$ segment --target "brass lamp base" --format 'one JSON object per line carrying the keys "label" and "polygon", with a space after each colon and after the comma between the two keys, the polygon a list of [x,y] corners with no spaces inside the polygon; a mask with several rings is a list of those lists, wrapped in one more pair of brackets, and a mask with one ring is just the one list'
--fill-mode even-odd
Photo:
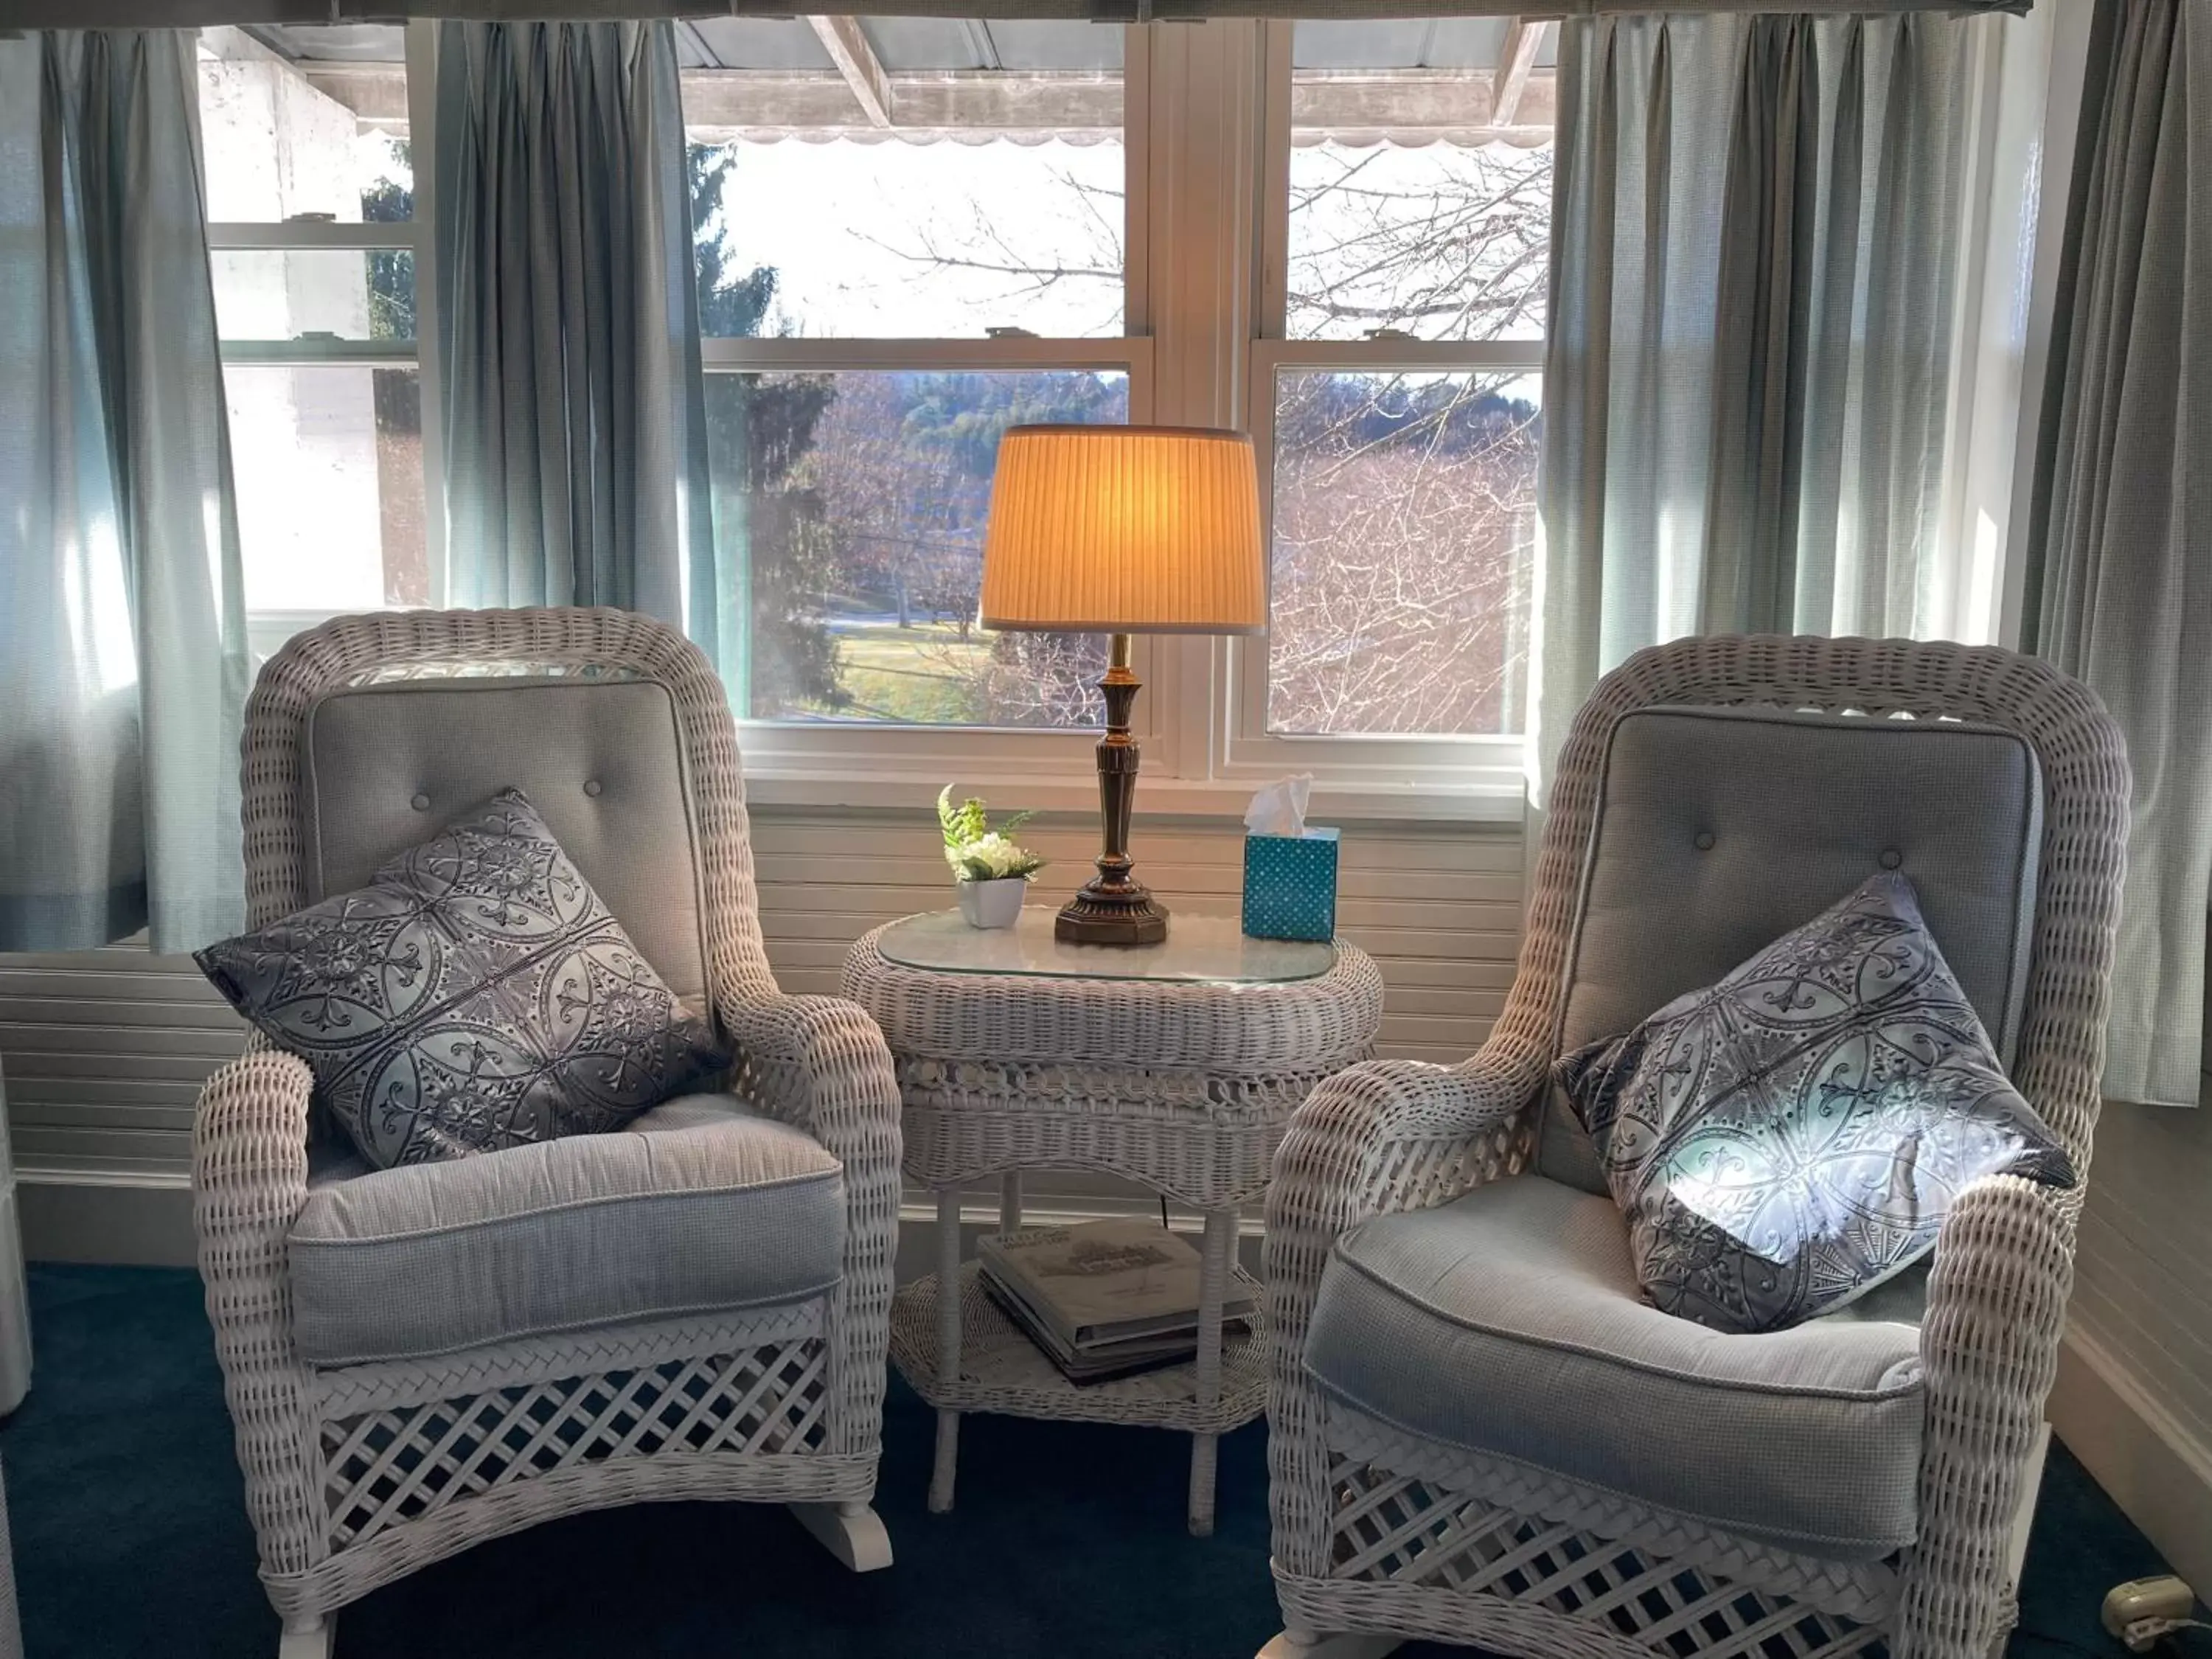
{"label": "brass lamp base", "polygon": [[1118,946],[1137,946],[1163,943],[1168,933],[1168,913],[1130,873],[1133,863],[1127,850],[1140,750],[1130,738],[1129,714],[1140,683],[1131,668],[1131,638],[1125,633],[1111,635],[1109,670],[1099,683],[1107,708],[1107,729],[1097,749],[1103,827],[1103,851],[1096,862],[1097,874],[1056,915],[1054,938],[1062,942]]}
{"label": "brass lamp base", "polygon": [[1164,942],[1167,935],[1169,914],[1141,885],[1130,882],[1127,896],[1112,896],[1097,890],[1097,882],[1088,884],[1055,915],[1054,938],[1062,942],[1120,946],[1145,945]]}

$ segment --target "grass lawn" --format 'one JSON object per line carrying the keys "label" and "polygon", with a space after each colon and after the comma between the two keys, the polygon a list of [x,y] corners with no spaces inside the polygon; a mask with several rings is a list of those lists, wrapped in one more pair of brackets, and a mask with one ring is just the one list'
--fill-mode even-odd
{"label": "grass lawn", "polygon": [[973,631],[965,642],[954,624],[919,622],[903,629],[892,623],[853,623],[837,629],[839,682],[854,701],[839,713],[845,718],[868,717],[897,722],[957,723],[975,718],[967,674],[987,665],[991,649],[985,637]]}

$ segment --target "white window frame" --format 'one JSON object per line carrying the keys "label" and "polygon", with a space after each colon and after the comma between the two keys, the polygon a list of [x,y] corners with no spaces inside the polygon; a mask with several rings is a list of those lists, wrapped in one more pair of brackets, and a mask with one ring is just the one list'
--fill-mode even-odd
{"label": "white window frame", "polygon": [[[1281,340],[1287,228],[1291,24],[1243,21],[1127,26],[1124,53],[1125,276],[1123,335],[1086,338],[708,338],[702,343],[705,373],[886,370],[990,371],[1113,368],[1127,374],[1130,420],[1247,427],[1260,450],[1265,507],[1276,367],[1540,368],[1542,343],[1293,343]],[[1255,781],[1294,769],[1316,773],[1322,808],[1345,817],[1508,818],[1520,811],[1520,738],[1282,738],[1265,732],[1265,639],[1138,638],[1136,668],[1147,686],[1134,711],[1146,758],[1141,810],[1208,815],[1239,812]],[[949,778],[979,789],[1014,787],[1025,804],[1052,811],[1096,808],[1095,730],[744,720],[740,728],[750,792],[760,804],[861,808],[924,805]],[[434,282],[435,23],[407,23],[410,140],[416,162],[410,223],[209,223],[210,249],[410,250],[416,273],[416,341],[225,341],[224,360],[244,364],[415,363],[420,380],[430,604],[447,601],[441,386]],[[264,654],[327,613],[268,611],[248,615],[253,648]]]}
{"label": "white window frame", "polygon": [[[998,779],[1019,780],[1034,805],[1038,777],[1057,781],[1056,796],[1077,783],[1095,795],[1095,728],[1013,728],[970,725],[873,722],[825,723],[741,718],[740,741],[757,799],[789,799],[811,805],[865,805],[908,802],[923,787],[930,796],[950,777],[980,788]],[[1148,275],[1143,254],[1149,203],[1142,137],[1150,106],[1144,28],[1124,28],[1123,117],[1125,266],[1122,335],[1092,337],[991,337],[865,338],[707,337],[701,345],[704,373],[884,371],[1010,372],[1062,369],[1119,371],[1127,374],[1128,419],[1137,424],[1153,420],[1153,343],[1145,330]],[[1140,699],[1135,724],[1140,741],[1158,730],[1153,713]],[[1138,642],[1138,672],[1146,673],[1155,653],[1143,639]]]}
{"label": "white window frame", "polygon": [[[1448,342],[1413,340],[1294,341],[1286,339],[1294,22],[1266,24],[1257,325],[1249,350],[1247,408],[1260,471],[1263,529],[1272,550],[1277,374],[1282,369],[1354,369],[1375,373],[1473,371],[1541,375],[1545,340]],[[1305,770],[1340,792],[1386,795],[1395,792],[1518,801],[1523,793],[1524,733],[1472,736],[1371,734],[1292,735],[1273,732],[1267,727],[1268,641],[1261,637],[1229,642],[1225,655],[1229,696],[1219,775],[1242,780]]]}
{"label": "white window frame", "polygon": [[[210,253],[225,251],[404,251],[412,254],[417,337],[411,341],[318,339],[275,341],[224,338],[218,344],[222,362],[272,367],[307,367],[340,364],[416,368],[420,389],[425,550],[431,606],[446,602],[442,419],[436,303],[431,251],[434,212],[433,196],[435,91],[435,23],[419,18],[404,25],[410,149],[415,161],[410,222],[207,222],[205,232]],[[335,610],[248,610],[248,646],[258,659],[268,656],[295,634],[343,612]]]}

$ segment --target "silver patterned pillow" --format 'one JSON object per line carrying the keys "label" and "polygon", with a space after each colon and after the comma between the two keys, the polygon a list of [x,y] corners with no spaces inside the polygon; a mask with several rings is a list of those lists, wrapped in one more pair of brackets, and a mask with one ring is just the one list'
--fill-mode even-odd
{"label": "silver patterned pillow", "polygon": [[2010,1173],[2061,1185],[2075,1179],[2065,1152],[2005,1076],[1983,1026],[1927,928],[1908,879],[1884,872],[1814,921],[1766,947],[1712,987],[1677,998],[1630,1031],[1564,1056],[1554,1074],[1595,1144],[1612,1193],[1630,1223],[1632,1254],[1642,1284],[1657,1308],[1726,1332],[1778,1331],[1843,1305],[1926,1255],[1959,1190],[1984,1175]]}
{"label": "silver patterned pillow", "polygon": [[254,933],[223,941],[196,954],[200,969],[241,1014],[313,1070],[319,1097],[366,1159],[379,1168],[459,1157],[569,1134],[615,1129],[641,1111],[721,1072],[729,1062],[705,1022],[678,1002],[569,859],[520,790],[508,790],[433,839],[392,859],[364,889],[325,900]]}

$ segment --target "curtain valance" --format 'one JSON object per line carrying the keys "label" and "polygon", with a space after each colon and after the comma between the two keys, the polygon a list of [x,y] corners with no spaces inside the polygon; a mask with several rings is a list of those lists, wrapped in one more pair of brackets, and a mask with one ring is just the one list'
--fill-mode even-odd
{"label": "curtain valance", "polygon": [[[1980,12],[2026,13],[2034,0],[1808,0],[1794,6],[1784,0],[884,0],[868,5],[840,0],[817,9],[831,14],[1117,21],[1243,17],[1382,20],[1540,15],[1547,17],[1669,14]],[[427,16],[495,21],[792,15],[790,0],[732,0],[723,5],[700,0],[0,0],[0,27],[65,28],[181,27],[228,24],[324,24]]]}

